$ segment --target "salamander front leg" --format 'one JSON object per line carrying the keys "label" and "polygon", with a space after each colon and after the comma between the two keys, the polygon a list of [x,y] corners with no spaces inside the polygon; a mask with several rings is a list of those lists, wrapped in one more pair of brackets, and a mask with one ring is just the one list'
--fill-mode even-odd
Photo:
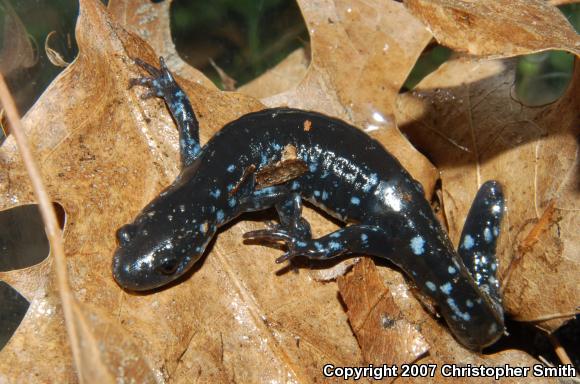
{"label": "salamander front leg", "polygon": [[139,59],[135,59],[135,63],[148,72],[152,77],[141,77],[130,80],[130,87],[137,85],[143,86],[149,89],[141,98],[146,99],[152,97],[159,97],[164,99],[174,119],[178,126],[180,134],[180,147],[182,167],[185,167],[191,164],[199,154],[201,149],[199,138],[199,125],[187,96],[175,81],[172,75],[169,71],[164,61],[163,57],[160,57],[160,70]]}

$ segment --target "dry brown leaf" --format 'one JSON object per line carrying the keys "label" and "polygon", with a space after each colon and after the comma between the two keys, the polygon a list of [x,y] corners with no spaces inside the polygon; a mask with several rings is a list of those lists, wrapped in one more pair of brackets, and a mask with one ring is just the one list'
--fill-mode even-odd
{"label": "dry brown leaf", "polygon": [[117,0],[110,0],[107,9],[111,16],[111,18],[128,31],[134,33],[149,44],[158,56],[163,56],[172,72],[193,82],[195,82],[209,89],[217,90],[217,88],[210,79],[184,61],[177,53],[175,46],[171,37],[170,20],[170,11],[171,1],[131,0],[133,1]]}
{"label": "dry brown leaf", "polygon": [[562,13],[544,0],[498,0],[476,1],[450,0],[404,0],[405,4],[414,15],[428,25],[438,42],[455,50],[475,55],[501,57],[507,57],[552,49],[560,49],[580,55],[580,37]]}
{"label": "dry brown leaf", "polygon": [[51,37],[52,36],[57,33],[55,31],[51,31],[46,37],[44,47],[47,57],[52,64],[59,67],[65,67],[70,64],[69,63],[65,61],[63,57],[56,50],[52,49],[49,45],[49,41]]}
{"label": "dry brown leaf", "polygon": [[444,64],[435,72],[423,80],[413,92],[402,95],[399,100],[398,121],[416,145],[429,154],[441,170],[444,194],[444,206],[452,239],[456,245],[468,209],[479,186],[488,179],[497,179],[503,184],[508,208],[498,249],[504,304],[509,315],[521,321],[553,320],[540,323],[545,329],[554,330],[576,311],[580,296],[580,287],[577,280],[580,273],[580,249],[578,171],[578,123],[580,70],[576,67],[574,78],[567,92],[556,103],[540,108],[529,108],[514,100],[515,60],[482,61],[465,59],[456,59]]}
{"label": "dry brown leaf", "polygon": [[361,347],[366,362],[379,366],[385,363],[399,367],[403,364],[410,364],[428,351],[429,346],[421,334],[402,314],[388,290],[383,283],[371,258],[365,258],[356,265],[351,273],[338,279],[338,284],[341,295],[348,309],[349,321]]}
{"label": "dry brown leaf", "polygon": [[238,88],[238,91],[258,99],[263,99],[283,92],[296,86],[306,75],[310,59],[306,50],[302,48],[296,50],[274,67],[270,69],[256,79]]}

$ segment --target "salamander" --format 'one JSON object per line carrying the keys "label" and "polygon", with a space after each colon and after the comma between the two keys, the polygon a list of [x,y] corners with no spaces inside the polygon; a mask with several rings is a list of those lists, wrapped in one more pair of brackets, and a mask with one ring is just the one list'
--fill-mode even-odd
{"label": "salamander", "polygon": [[[113,276],[120,286],[129,290],[141,291],[158,288],[180,277],[198,261],[218,229],[244,213],[275,207],[280,224],[246,233],[243,238],[261,242],[283,242],[288,250],[275,261],[280,263],[299,256],[319,260],[326,260],[349,254],[362,254],[389,260],[405,272],[422,293],[432,299],[457,340],[469,349],[478,350],[495,342],[504,332],[503,313],[497,277],[498,267],[495,250],[505,206],[501,185],[495,181],[488,181],[481,186],[467,217],[456,251],[435,216],[421,186],[381,144],[360,130],[340,120],[315,112],[289,108],[273,108],[247,114],[227,124],[202,147],[199,138],[199,124],[188,99],[160,57],[160,69],[139,60],[134,61],[150,75],[131,80],[131,86],[144,86],[147,90],[143,98],[158,97],[163,98],[179,129],[182,170],[174,182],[147,205],[132,223],[122,226],[117,232],[118,246],[113,259]],[[343,228],[319,238],[312,237],[309,223],[301,216],[302,200],[308,201],[346,224]],[[294,149],[295,160],[304,165],[299,172],[289,178],[267,183],[258,180],[261,171],[281,162],[286,148]]]}

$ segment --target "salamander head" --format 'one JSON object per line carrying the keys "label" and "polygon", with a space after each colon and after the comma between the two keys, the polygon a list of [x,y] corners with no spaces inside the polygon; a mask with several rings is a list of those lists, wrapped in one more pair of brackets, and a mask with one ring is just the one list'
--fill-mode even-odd
{"label": "salamander head", "polygon": [[125,225],[117,231],[118,247],[114,255],[113,264],[113,275],[118,284],[126,289],[137,291],[150,290],[164,285],[182,276],[202,255],[207,245],[215,233],[216,229],[215,221],[210,218],[205,219],[203,210],[184,199],[178,198],[179,192],[170,196],[162,194],[145,208],[138,216],[133,223]]}

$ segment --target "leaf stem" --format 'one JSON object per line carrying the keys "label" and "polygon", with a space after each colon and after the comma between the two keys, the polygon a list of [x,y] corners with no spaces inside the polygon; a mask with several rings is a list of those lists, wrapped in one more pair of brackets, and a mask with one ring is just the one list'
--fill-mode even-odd
{"label": "leaf stem", "polygon": [[58,291],[60,296],[66,328],[78,377],[82,380],[80,352],[73,312],[74,298],[69,284],[63,242],[62,233],[54,209],[43,182],[29,145],[13,98],[8,88],[3,75],[0,72],[0,101],[5,110],[10,126],[10,133],[14,138],[29,176],[35,196],[39,204],[39,208],[44,224],[54,262]]}

